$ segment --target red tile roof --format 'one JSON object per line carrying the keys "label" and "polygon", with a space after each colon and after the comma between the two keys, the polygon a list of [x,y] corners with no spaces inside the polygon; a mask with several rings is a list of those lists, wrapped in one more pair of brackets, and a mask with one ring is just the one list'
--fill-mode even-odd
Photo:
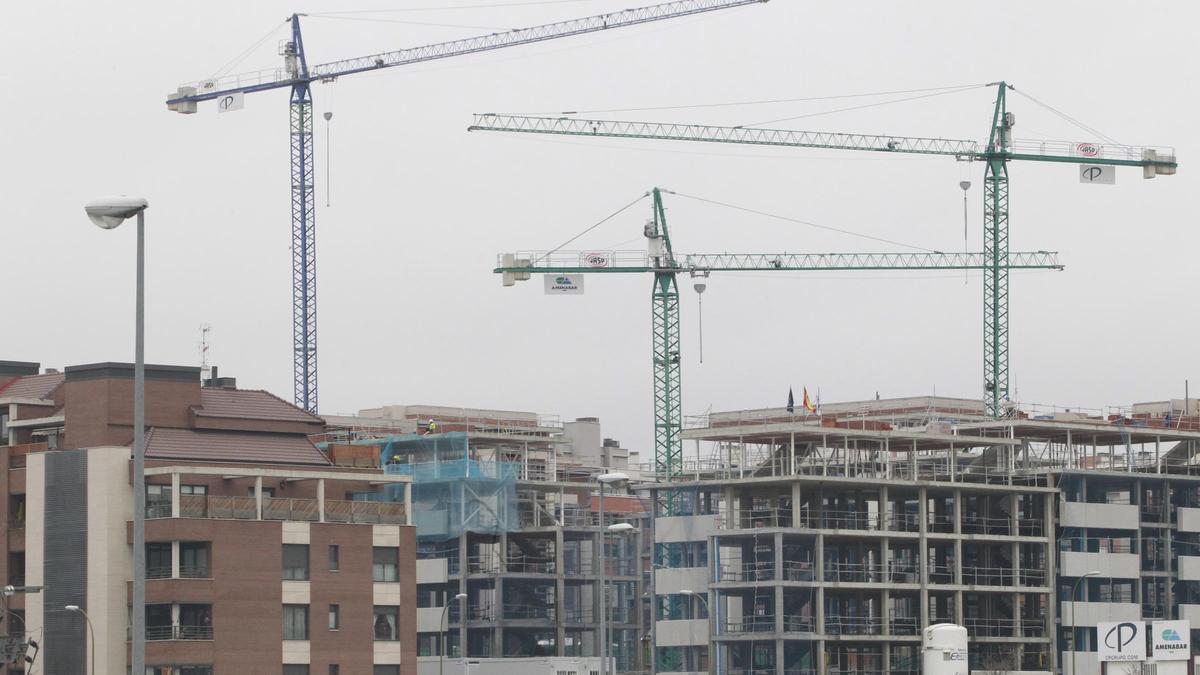
{"label": "red tile roof", "polygon": [[291,421],[324,424],[322,419],[268,392],[261,390],[242,390],[211,388],[201,389],[201,406],[195,410],[197,416],[280,421]]}
{"label": "red tile roof", "polygon": [[50,374],[33,375],[21,377],[0,389],[0,398],[16,398],[39,399],[45,398],[64,381],[65,375],[61,373],[48,373]]}
{"label": "red tile roof", "polygon": [[146,441],[146,456],[150,459],[185,460],[294,465],[330,465],[330,461],[304,436],[288,434],[197,430],[156,427],[149,431]]}

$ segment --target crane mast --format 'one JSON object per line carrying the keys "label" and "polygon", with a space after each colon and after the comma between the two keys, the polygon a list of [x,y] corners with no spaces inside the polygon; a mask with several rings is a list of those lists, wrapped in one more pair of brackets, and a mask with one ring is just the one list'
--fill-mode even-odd
{"label": "crane mast", "polygon": [[290,17],[291,39],[283,49],[284,67],[197,81],[180,86],[166,101],[169,110],[186,114],[196,113],[199,102],[237,97],[247,94],[284,88],[290,89],[289,101],[292,243],[294,402],[312,414],[318,411],[316,292],[316,241],[313,118],[311,84],[320,81],[331,81],[347,75],[518,46],[767,2],[769,0],[677,0],[665,3],[451,41],[345,59],[308,67],[298,13]]}
{"label": "crane mast", "polygon": [[1013,87],[1005,82],[996,82],[997,96],[986,146],[971,140],[790,130],[767,128],[670,123],[493,114],[477,114],[468,130],[536,134],[753,145],[947,156],[960,160],[984,162],[985,172],[983,279],[984,322],[983,399],[988,416],[1002,418],[1009,395],[1009,198],[1008,165],[1012,160],[1141,167],[1145,178],[1175,174],[1177,165],[1173,148],[1111,144],[1054,142],[1050,141],[1016,142],[1011,135],[1014,119],[1006,104],[1006,94]]}
{"label": "crane mast", "polygon": [[[1056,253],[1047,251],[1007,253],[999,260],[991,253],[827,253],[823,254],[749,253],[675,254],[672,246],[660,188],[652,189],[652,217],[643,230],[647,240],[647,251],[522,251],[501,255],[494,272],[501,275],[505,287],[530,278],[533,273],[558,274],[652,274],[651,305],[652,361],[654,406],[655,470],[660,480],[669,480],[683,473],[680,315],[677,277],[680,272],[707,276],[710,272],[876,270],[989,270],[996,265],[1009,269],[1063,269]],[[674,513],[673,501],[663,504],[664,513]]]}

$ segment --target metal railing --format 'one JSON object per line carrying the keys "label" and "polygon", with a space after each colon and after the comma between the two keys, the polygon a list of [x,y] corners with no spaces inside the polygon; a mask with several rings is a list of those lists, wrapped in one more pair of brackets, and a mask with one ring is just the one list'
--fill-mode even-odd
{"label": "metal railing", "polygon": [[147,567],[145,578],[149,580],[164,579],[172,578],[172,570],[171,566],[156,566],[152,567]]}
{"label": "metal railing", "polygon": [[962,583],[969,585],[1010,586],[1015,585],[1016,570],[1009,567],[1000,567],[962,566]]}
{"label": "metal railing", "polygon": [[920,571],[916,562],[907,560],[892,560],[888,566],[888,581],[892,583],[920,583]]}
{"label": "metal railing", "polygon": [[555,608],[550,605],[537,605],[513,603],[505,603],[503,606],[503,619],[508,620],[555,620]]}
{"label": "metal railing", "polygon": [[971,637],[1011,637],[1016,635],[1016,632],[1022,621],[1018,619],[994,618],[968,617],[964,619],[963,624]]}
{"label": "metal railing", "polygon": [[826,615],[824,625],[825,633],[831,635],[879,635],[883,633],[884,623],[880,617],[871,617],[840,615]]}
{"label": "metal railing", "polygon": [[512,573],[539,574],[555,574],[555,564],[553,560],[538,560],[534,559],[510,557],[504,563],[505,571]]}
{"label": "metal railing", "polygon": [[192,518],[233,519],[253,520],[258,518],[258,509],[256,499],[252,497],[207,495],[180,495],[180,517]]}
{"label": "metal railing", "polygon": [[775,628],[775,616],[761,615],[763,616],[753,616],[727,620],[722,623],[722,634],[738,634],[755,633],[774,632]]}
{"label": "metal railing", "polygon": [[151,641],[178,640],[213,640],[213,627],[197,625],[169,625],[167,626],[149,626],[145,627],[146,640]]}
{"label": "metal railing", "polygon": [[813,617],[801,616],[786,616],[784,620],[784,630],[788,632],[801,632],[812,633],[816,631],[815,620]]}
{"label": "metal railing", "polygon": [[310,499],[263,497],[262,502],[262,514],[264,520],[296,521],[318,521],[320,517],[320,508],[316,500]]}
{"label": "metal railing", "polygon": [[774,561],[761,561],[759,562],[729,563],[721,565],[720,580],[734,582],[749,582],[774,580],[775,575]]}
{"label": "metal railing", "polygon": [[1064,537],[1059,540],[1059,551],[1068,552],[1130,553],[1134,551],[1132,539],[1099,537]]}
{"label": "metal railing", "polygon": [[784,560],[784,580],[791,581],[815,581],[816,577],[816,570],[813,561],[811,560]]}
{"label": "metal railing", "polygon": [[991,517],[968,514],[963,514],[961,527],[964,534],[1012,535],[1012,519],[1008,517]]}
{"label": "metal railing", "polygon": [[827,581],[848,582],[879,582],[883,580],[884,572],[884,565],[880,563],[852,562],[840,562],[827,560],[824,565],[824,574],[823,579]]}
{"label": "metal railing", "polygon": [[145,517],[148,519],[167,518],[171,517],[172,506],[170,501],[147,500],[145,504]]}
{"label": "metal railing", "polygon": [[890,628],[891,634],[895,635],[910,636],[918,634],[920,621],[918,617],[898,616],[890,617]]}
{"label": "metal railing", "polygon": [[[407,516],[404,503],[397,502],[355,501],[325,500],[325,518],[326,522],[373,524],[407,524]],[[266,509],[264,505],[264,518]]]}
{"label": "metal railing", "polygon": [[932,563],[928,563],[928,569],[929,583],[934,584],[951,584],[955,583],[954,570],[955,572],[953,563],[942,564]]}
{"label": "metal railing", "polygon": [[204,579],[211,578],[211,568],[206,565],[181,565],[179,568],[179,578],[184,579]]}

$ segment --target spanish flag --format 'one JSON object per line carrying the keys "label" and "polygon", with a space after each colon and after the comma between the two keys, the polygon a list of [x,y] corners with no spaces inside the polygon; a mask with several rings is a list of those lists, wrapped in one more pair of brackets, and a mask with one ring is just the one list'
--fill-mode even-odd
{"label": "spanish flag", "polygon": [[810,413],[814,413],[816,409],[810,398],[806,387],[804,387],[803,392],[803,407]]}

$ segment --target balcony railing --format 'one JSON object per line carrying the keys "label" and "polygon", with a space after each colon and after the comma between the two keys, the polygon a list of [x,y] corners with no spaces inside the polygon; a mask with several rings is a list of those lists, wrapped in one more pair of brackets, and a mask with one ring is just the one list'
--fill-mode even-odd
{"label": "balcony railing", "polygon": [[772,632],[775,630],[775,617],[764,615],[762,616],[756,616],[744,617],[739,620],[729,620],[723,623],[722,634],[738,634]]}
{"label": "balcony railing", "polygon": [[810,560],[784,560],[784,579],[788,581],[815,581],[815,568],[814,563]]}
{"label": "balcony railing", "polygon": [[839,615],[827,615],[825,619],[825,633],[832,635],[879,635],[883,633],[883,620],[878,617],[870,617]]}
{"label": "balcony railing", "polygon": [[403,503],[392,502],[353,501],[325,500],[325,521],[330,522],[372,524],[406,524],[405,507]]}
{"label": "balcony railing", "polygon": [[518,619],[527,620],[554,620],[555,616],[555,607],[547,605],[539,605],[506,603],[503,607],[503,618],[507,620],[514,620]]}
{"label": "balcony railing", "polygon": [[306,499],[263,497],[262,501],[263,515],[263,520],[300,521],[319,521],[319,506],[316,500]]}
{"label": "balcony railing", "polygon": [[179,578],[184,579],[206,579],[211,578],[211,570],[209,566],[191,565],[181,565],[179,569]]}
{"label": "balcony railing", "polygon": [[920,583],[920,574],[916,563],[912,561],[902,560],[892,560],[888,567],[888,580],[892,583]]}
{"label": "balcony railing", "polygon": [[962,517],[962,532],[969,534],[1008,535],[1012,534],[1012,519],[1008,517],[989,517],[967,514]]}
{"label": "balcony railing", "polygon": [[513,557],[505,561],[505,568],[507,572],[514,573],[539,574],[555,574],[555,564],[553,560],[539,560],[522,557]]}
{"label": "balcony railing", "polygon": [[815,621],[813,617],[797,616],[787,616],[784,620],[784,630],[788,632],[806,632],[808,633],[815,632]]}
{"label": "balcony railing", "polygon": [[762,561],[760,562],[747,562],[722,565],[720,581],[743,582],[768,581],[775,578],[773,561]]}
{"label": "balcony railing", "polygon": [[884,566],[880,563],[846,562],[826,561],[824,568],[824,580],[828,581],[849,582],[879,582],[883,580]]}
{"label": "balcony railing", "polygon": [[172,568],[169,566],[156,566],[152,567],[147,567],[146,574],[146,579],[150,580],[161,579],[167,579],[172,578]]}
{"label": "balcony railing", "polygon": [[910,636],[918,634],[919,626],[919,620],[917,617],[895,616],[890,619],[890,630],[893,635],[897,635]]}
{"label": "balcony railing", "polygon": [[1011,568],[999,567],[970,567],[964,566],[962,570],[962,583],[969,585],[1010,586],[1014,585],[1015,570]]}
{"label": "balcony railing", "polygon": [[145,629],[147,641],[181,640],[213,640],[213,627],[197,625],[170,625],[168,626],[148,626]]}
{"label": "balcony railing", "polygon": [[1017,629],[1021,624],[1021,620],[1015,619],[966,617],[963,624],[971,637],[1013,637]]}
{"label": "balcony railing", "polygon": [[[254,497],[208,495],[180,495],[180,516],[188,518],[237,519],[253,520],[258,518],[257,505]],[[168,512],[164,517],[169,517],[169,507]]]}

